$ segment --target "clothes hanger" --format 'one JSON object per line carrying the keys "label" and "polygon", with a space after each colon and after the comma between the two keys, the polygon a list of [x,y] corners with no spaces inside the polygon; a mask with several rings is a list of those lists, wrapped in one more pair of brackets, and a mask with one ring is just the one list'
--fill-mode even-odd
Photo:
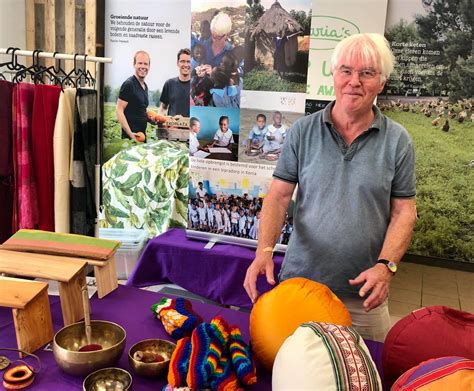
{"label": "clothes hanger", "polygon": [[[59,85],[61,81],[58,76],[55,67],[55,63],[54,64],[48,67],[42,67],[39,71],[34,74],[34,78],[38,78],[44,82],[45,76],[46,76],[49,82],[56,85]],[[56,61],[55,57],[57,53],[58,52],[54,52],[53,55],[54,62],[57,62]],[[39,52],[38,55],[39,57]]]}
{"label": "clothes hanger", "polygon": [[66,87],[70,87],[77,88],[77,77],[75,81],[74,79],[74,75],[76,75],[76,58],[78,54],[74,54],[73,67],[73,68],[70,72],[66,74],[60,84],[62,90],[64,91],[65,86]]}
{"label": "clothes hanger", "polygon": [[12,81],[16,83],[21,82],[28,76],[30,76],[31,80],[34,84],[43,83],[42,79],[35,75],[43,68],[39,63],[39,53],[43,51],[38,49],[33,51],[32,58],[33,61],[31,67],[25,67],[20,64],[18,64],[15,55],[15,59],[16,65],[20,65],[21,67],[14,77],[13,77]]}

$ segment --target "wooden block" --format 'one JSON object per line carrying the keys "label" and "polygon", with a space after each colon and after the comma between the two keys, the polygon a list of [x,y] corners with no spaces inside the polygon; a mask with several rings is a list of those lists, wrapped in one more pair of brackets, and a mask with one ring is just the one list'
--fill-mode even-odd
{"label": "wooden block", "polygon": [[[0,277],[0,306],[12,308],[14,322],[18,348],[30,353],[33,352],[53,339],[53,328],[50,307],[47,290],[48,283],[4,277]],[[19,357],[24,357],[21,353]]]}
{"label": "wooden block", "polygon": [[[18,348],[26,352],[31,353],[53,340],[53,327],[46,283],[46,288],[37,296],[23,309],[13,309],[13,315],[18,347]],[[20,353],[21,358],[26,356]]]}
{"label": "wooden block", "polygon": [[59,291],[60,295],[62,312],[64,324],[66,326],[79,321],[84,318],[82,299],[82,292],[81,294],[82,287],[86,285],[85,270],[84,266],[69,282],[59,282]]}
{"label": "wooden block", "polygon": [[28,303],[32,301],[39,294],[48,287],[47,283],[42,282],[25,280],[14,278],[4,277],[0,277],[0,306],[4,307],[20,309],[24,309]]}
{"label": "wooden block", "polygon": [[98,291],[98,297],[101,298],[105,296],[109,293],[117,288],[118,286],[115,257],[113,256],[102,266],[94,266],[94,271],[96,279],[96,283]]}

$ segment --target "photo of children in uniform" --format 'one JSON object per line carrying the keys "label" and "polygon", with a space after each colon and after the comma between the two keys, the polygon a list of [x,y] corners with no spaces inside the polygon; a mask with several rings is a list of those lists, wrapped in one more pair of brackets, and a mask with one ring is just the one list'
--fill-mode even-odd
{"label": "photo of children in uniform", "polygon": [[236,108],[240,108],[240,95],[243,84],[244,54],[244,34],[245,2],[239,0],[230,2],[225,8],[225,12],[215,8],[215,2],[206,1],[192,2],[192,21],[191,56],[191,105]]}
{"label": "photo of children in uniform", "polygon": [[307,71],[309,54],[311,19],[311,0],[263,0],[251,3],[247,8],[247,15],[246,19],[247,29],[245,63],[245,73],[244,90],[282,91],[287,92],[306,92]]}
{"label": "photo of children in uniform", "polygon": [[241,109],[241,126],[240,131],[241,137],[241,141],[239,145],[239,162],[249,162],[256,163],[275,164],[279,157],[286,138],[287,132],[291,131],[290,128],[294,121],[303,115],[301,113],[287,112],[282,112],[278,110],[269,111],[254,109]]}
{"label": "photo of children in uniform", "polygon": [[239,140],[239,109],[224,109],[197,107],[191,107],[191,116],[189,124],[189,154],[196,157],[223,160],[237,161],[238,146]]}
{"label": "photo of children in uniform", "polygon": [[[262,197],[253,197],[247,193],[239,195],[235,194],[202,192],[203,186],[203,182],[199,182],[197,188],[193,189],[190,184],[190,197],[188,203],[188,229],[193,229],[205,232],[258,240],[260,217],[261,219],[261,210],[264,200]],[[293,229],[293,218],[287,214],[278,242],[278,243],[287,245]]]}

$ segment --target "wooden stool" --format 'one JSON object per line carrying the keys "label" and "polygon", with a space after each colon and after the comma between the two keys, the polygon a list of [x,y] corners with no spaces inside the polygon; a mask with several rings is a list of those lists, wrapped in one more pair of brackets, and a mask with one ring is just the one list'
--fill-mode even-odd
{"label": "wooden stool", "polygon": [[18,276],[40,278],[57,281],[59,282],[59,290],[64,326],[80,321],[84,317],[81,290],[84,285],[86,285],[85,272],[86,261],[82,259],[76,258],[60,257],[42,254],[28,253],[14,251],[0,250],[0,272]]}
{"label": "wooden stool", "polygon": [[[33,352],[53,339],[53,328],[50,307],[47,290],[48,284],[43,282],[33,281],[4,277],[0,277],[0,306],[5,307],[12,308],[14,322],[18,348],[29,353]],[[19,357],[24,357],[21,353]]]}
{"label": "wooden stool", "polygon": [[118,284],[116,266],[115,256],[113,255],[109,259],[105,261],[90,259],[83,259],[90,265],[94,265],[94,275],[95,275],[98,294],[98,298],[102,298],[117,288]]}

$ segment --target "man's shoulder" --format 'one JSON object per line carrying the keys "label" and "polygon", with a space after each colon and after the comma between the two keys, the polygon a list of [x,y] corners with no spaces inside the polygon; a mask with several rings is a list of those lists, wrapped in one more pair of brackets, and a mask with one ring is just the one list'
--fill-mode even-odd
{"label": "man's shoulder", "polygon": [[380,112],[380,116],[378,121],[380,125],[380,130],[386,133],[386,136],[391,139],[397,139],[404,140],[411,143],[411,137],[407,129],[403,125],[392,119]]}
{"label": "man's shoulder", "polygon": [[128,78],[122,83],[122,88],[127,87],[132,87],[136,84],[135,83],[136,78],[133,75]]}

